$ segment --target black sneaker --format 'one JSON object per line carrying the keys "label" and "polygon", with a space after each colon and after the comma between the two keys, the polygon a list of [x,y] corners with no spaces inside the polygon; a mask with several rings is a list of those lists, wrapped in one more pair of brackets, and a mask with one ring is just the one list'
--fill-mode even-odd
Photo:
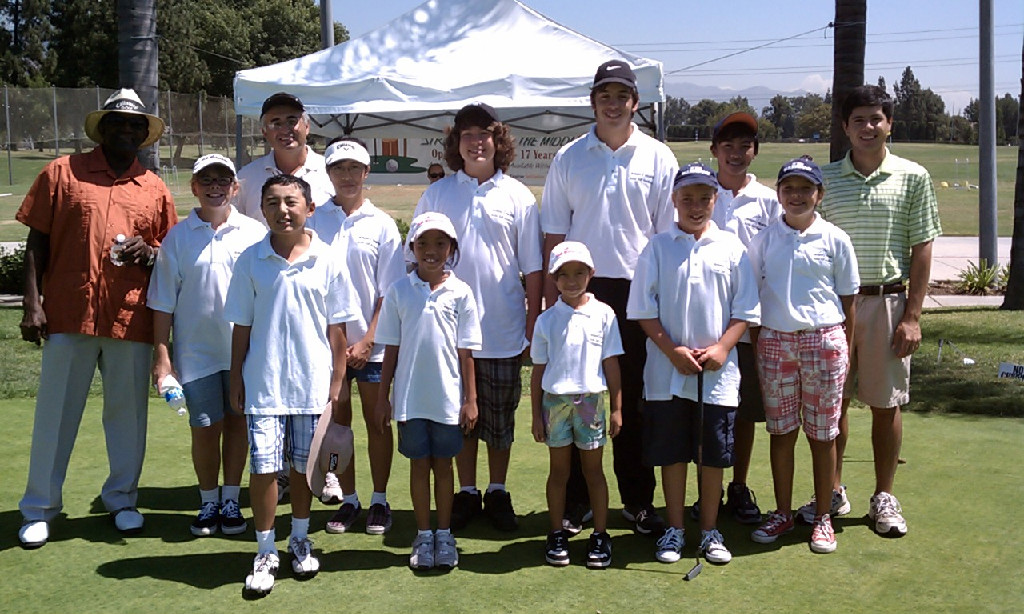
{"label": "black sneaker", "polygon": [[454,496],[451,518],[451,529],[456,531],[465,528],[472,519],[481,513],[482,505],[482,494],[478,491],[472,493],[464,491],[459,491]]}
{"label": "black sneaker", "polygon": [[218,530],[220,523],[219,507],[217,502],[205,502],[190,527],[191,534],[198,537],[213,535]]}
{"label": "black sneaker", "polygon": [[566,531],[554,531],[549,533],[545,545],[545,561],[549,564],[555,566],[564,566],[568,565],[570,561],[569,552],[569,537]]}
{"label": "black sneaker", "polygon": [[246,521],[240,510],[238,502],[227,498],[222,504],[220,509],[221,523],[221,530],[226,535],[237,535],[245,532],[247,525]]}
{"label": "black sneaker", "polygon": [[611,565],[611,538],[607,532],[593,532],[589,538],[587,558],[587,567],[591,569],[603,569]]}
{"label": "black sneaker", "polygon": [[518,528],[518,524],[512,504],[511,498],[509,494],[506,490],[495,490],[485,494],[483,498],[484,508],[484,512],[489,518],[495,529],[507,532],[514,531]]}
{"label": "black sneaker", "polygon": [[[699,499],[693,503],[690,509],[690,515],[691,519],[695,521],[699,521],[700,515],[700,501]],[[719,506],[719,511],[725,506],[724,499],[724,492],[721,498]]]}
{"label": "black sneaker", "polygon": [[583,529],[585,524],[593,519],[593,511],[589,505],[577,503],[567,510],[563,516],[562,523],[563,530],[568,532],[571,535],[578,535]]}
{"label": "black sneaker", "polygon": [[758,506],[753,492],[744,484],[730,482],[727,488],[728,499],[725,505],[725,509],[731,511],[736,521],[742,524],[759,524],[762,519],[761,511]]}
{"label": "black sneaker", "polygon": [[658,515],[650,504],[648,504],[632,509],[628,506],[623,508],[622,513],[623,517],[628,521],[634,524],[634,530],[638,533],[645,535],[650,535],[661,536],[664,532],[666,526],[664,520]]}
{"label": "black sneaker", "polygon": [[343,503],[327,523],[325,529],[327,533],[338,534],[348,532],[357,519],[361,512],[361,504],[357,505],[349,503]]}

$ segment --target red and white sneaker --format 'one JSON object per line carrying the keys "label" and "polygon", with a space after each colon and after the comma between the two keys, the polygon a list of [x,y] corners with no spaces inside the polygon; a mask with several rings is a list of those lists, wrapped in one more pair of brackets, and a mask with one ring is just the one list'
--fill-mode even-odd
{"label": "red and white sneaker", "polygon": [[794,520],[792,515],[782,513],[777,510],[770,513],[766,521],[757,529],[751,533],[751,539],[758,543],[767,544],[775,542],[779,536],[791,532],[794,528]]}
{"label": "red and white sneaker", "polygon": [[830,518],[829,514],[823,514],[814,519],[810,542],[810,547],[813,552],[825,554],[835,552],[837,545],[835,535]]}

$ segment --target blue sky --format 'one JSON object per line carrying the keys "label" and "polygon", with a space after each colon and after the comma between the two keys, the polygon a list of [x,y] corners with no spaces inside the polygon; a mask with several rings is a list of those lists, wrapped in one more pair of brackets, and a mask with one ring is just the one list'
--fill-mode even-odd
{"label": "blue sky", "polygon": [[[793,3],[736,0],[732,2],[673,0],[523,0],[526,5],[569,28],[633,54],[661,60],[666,74],[666,90],[674,92],[673,81],[740,90],[755,85],[782,91],[804,89],[822,94],[832,84],[832,29],[822,29],[833,19],[834,1],[815,0]],[[882,75],[891,91],[907,64],[924,87],[929,87],[945,99],[948,112],[960,112],[970,99],[978,96],[979,79],[978,2],[961,0],[869,0],[867,11],[866,81],[873,83]],[[995,89],[998,97],[1008,92],[1015,97],[1020,95],[1021,47],[1024,40],[1024,7],[1020,0],[993,0],[995,31]],[[334,20],[344,23],[354,38],[375,29],[421,4],[423,0],[331,0]],[[725,59],[716,58],[810,31],[814,32]],[[749,100],[757,109],[767,104],[766,100]]]}

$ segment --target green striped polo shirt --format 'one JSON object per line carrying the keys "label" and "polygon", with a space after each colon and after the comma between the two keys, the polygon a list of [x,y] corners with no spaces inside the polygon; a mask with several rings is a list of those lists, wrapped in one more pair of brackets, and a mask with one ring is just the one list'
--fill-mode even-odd
{"label": "green striped polo shirt", "polygon": [[871,175],[865,177],[856,170],[848,153],[844,159],[822,166],[825,192],[820,208],[823,217],[843,230],[850,236],[857,258],[861,284],[870,285],[898,282],[909,278],[912,246],[934,240],[941,232],[936,195],[928,171],[918,164],[887,151],[882,163]]}

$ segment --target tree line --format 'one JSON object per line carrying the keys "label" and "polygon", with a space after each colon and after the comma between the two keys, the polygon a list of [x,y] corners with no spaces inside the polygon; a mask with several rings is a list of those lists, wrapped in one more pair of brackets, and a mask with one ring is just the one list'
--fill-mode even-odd
{"label": "tree line", "polygon": [[[320,11],[312,0],[157,0],[157,30],[159,50],[159,89],[184,93],[204,92],[213,96],[232,95],[234,73],[239,70],[276,63],[320,50]],[[7,0],[0,4],[0,83],[20,87],[118,87],[118,26],[117,3],[113,0]],[[348,31],[341,23],[334,23],[335,44],[349,40]]]}
{"label": "tree line", "polygon": [[[744,111],[758,118],[760,139],[766,141],[800,139],[830,141],[831,94],[827,91],[824,96],[811,93],[799,96],[776,95],[758,112],[745,97],[737,96],[725,102],[703,99],[692,105],[682,98],[667,96],[665,115],[668,137],[674,140],[709,139],[715,123],[730,113]],[[909,65],[902,73],[900,81],[888,91],[894,100],[894,119],[892,137],[900,141],[952,142],[966,144],[978,144],[978,100],[974,98],[960,114],[949,114],[941,97],[929,88],[923,88]],[[1017,98],[1008,93],[995,99],[997,140],[1001,144],[1016,144],[1019,138],[1017,133],[1019,106]],[[879,76],[878,85],[886,89],[885,79]]]}

